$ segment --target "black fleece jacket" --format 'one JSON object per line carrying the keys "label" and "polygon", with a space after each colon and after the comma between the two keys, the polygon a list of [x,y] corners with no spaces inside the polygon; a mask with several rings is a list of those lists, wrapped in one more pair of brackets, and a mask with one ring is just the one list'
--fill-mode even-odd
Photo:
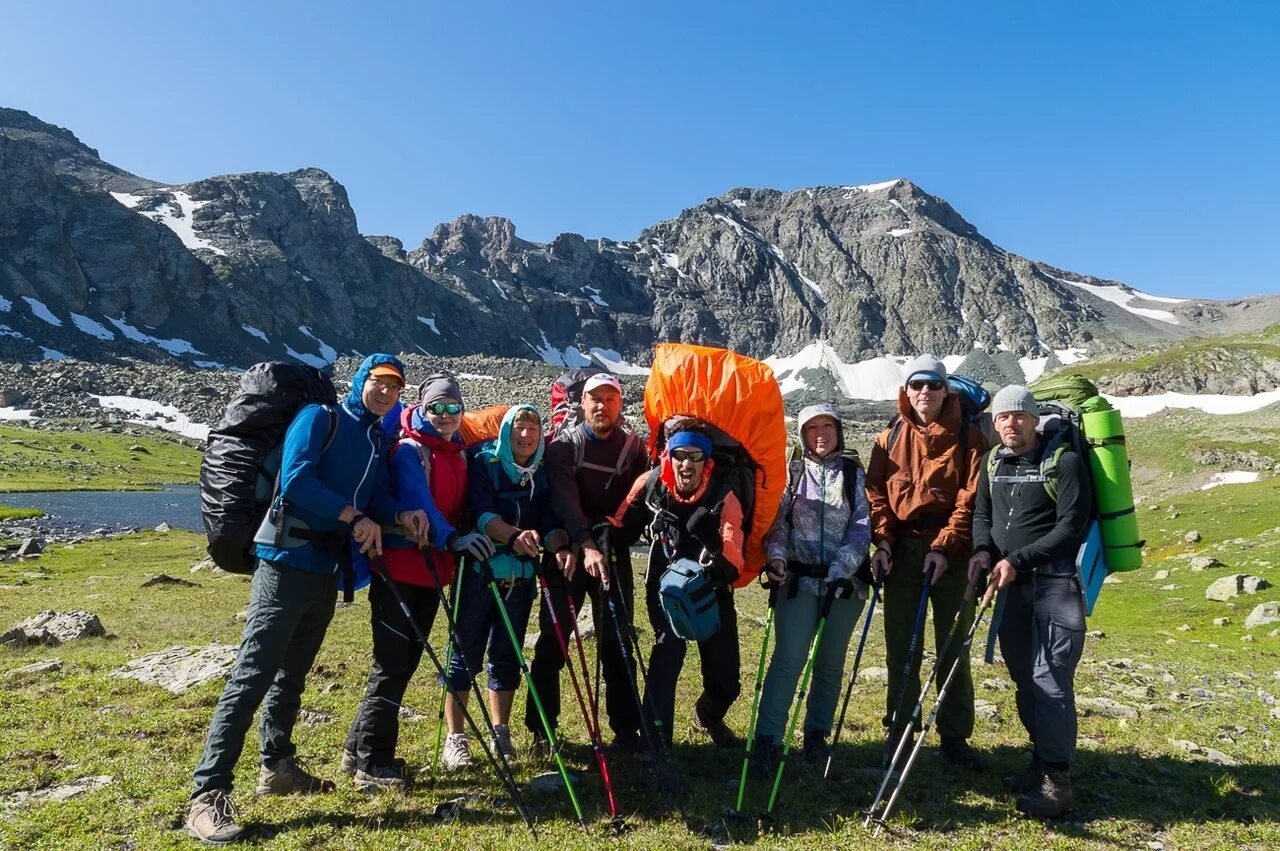
{"label": "black fleece jacket", "polygon": [[622,428],[615,428],[606,439],[597,438],[583,425],[579,425],[585,438],[584,463],[608,468],[608,472],[596,469],[574,469],[575,449],[568,433],[562,433],[547,446],[544,461],[550,481],[552,506],[573,542],[580,545],[591,539],[592,525],[615,512],[626,496],[635,479],[648,465],[642,441],[634,442],[630,457],[616,476],[612,472],[626,446],[626,434]]}
{"label": "black fleece jacket", "polygon": [[994,488],[988,474],[988,458],[984,456],[981,468],[974,512],[973,529],[975,551],[988,551],[994,561],[1004,557],[1021,573],[1039,572],[1053,574],[1073,574],[1076,554],[1086,535],[1093,508],[1093,496],[1084,459],[1070,449],[1061,455],[1056,471],[1058,497],[1056,502],[1048,496],[1043,483],[1010,481],[1021,477],[1038,475],[1046,443],[1042,437],[1034,450],[1019,456],[1004,447],[997,447]]}

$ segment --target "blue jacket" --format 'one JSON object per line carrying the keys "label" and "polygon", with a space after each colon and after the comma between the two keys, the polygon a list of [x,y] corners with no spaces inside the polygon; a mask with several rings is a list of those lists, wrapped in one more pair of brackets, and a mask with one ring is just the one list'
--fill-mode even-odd
{"label": "blue jacket", "polygon": [[323,449],[331,417],[322,405],[309,405],[297,414],[287,430],[282,449],[280,486],[269,516],[277,517],[283,534],[276,535],[274,543],[264,543],[260,535],[256,548],[257,557],[315,573],[331,574],[339,567],[334,552],[290,534],[292,528],[346,536],[350,527],[337,518],[348,504],[380,523],[393,523],[402,507],[391,492],[386,443],[379,418],[367,410],[362,401],[362,391],[370,369],[386,362],[403,369],[398,359],[388,354],[373,354],[365,359],[353,377],[349,394],[337,407],[337,428],[328,450]]}

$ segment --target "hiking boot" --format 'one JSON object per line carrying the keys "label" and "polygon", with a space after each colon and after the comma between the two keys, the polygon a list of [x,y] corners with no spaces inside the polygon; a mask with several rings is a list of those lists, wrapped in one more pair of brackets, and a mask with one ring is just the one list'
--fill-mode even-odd
{"label": "hiking boot", "polygon": [[447,736],[442,755],[442,761],[446,768],[453,770],[468,768],[473,765],[470,749],[469,739],[466,733],[454,733]]}
{"label": "hiking boot", "polygon": [[222,789],[214,789],[199,795],[193,799],[185,823],[185,828],[188,835],[210,845],[223,845],[233,843],[242,839],[246,829],[236,823],[238,813],[227,791]]}
{"label": "hiking boot", "polygon": [[323,780],[305,770],[296,756],[283,758],[261,767],[256,791],[257,795],[315,794],[334,791],[336,787],[332,781]]}
{"label": "hiking boot", "polygon": [[636,755],[645,752],[645,742],[639,732],[634,730],[627,730],[616,733],[610,746],[611,750],[628,755]]}
{"label": "hiking boot", "polygon": [[406,765],[403,759],[395,759],[392,764],[372,767],[367,770],[356,770],[354,774],[354,785],[357,791],[368,794],[384,791],[407,792],[411,785],[410,781],[407,775]]}
{"label": "hiking boot", "polygon": [[1041,784],[1044,768],[1038,756],[1033,754],[1028,767],[1018,774],[1008,776],[1003,779],[1007,788],[1012,792],[1019,795],[1026,795],[1037,789]]}
{"label": "hiking boot", "polygon": [[508,725],[502,724],[495,724],[493,727],[493,743],[495,750],[499,752],[508,759],[514,759],[516,756],[516,751],[512,743],[510,730]]}
{"label": "hiking boot", "polygon": [[1069,770],[1046,768],[1043,773],[1038,787],[1017,799],[1015,805],[1018,811],[1032,818],[1053,819],[1063,816],[1073,808],[1074,797]]}
{"label": "hiking boot", "polygon": [[890,732],[886,740],[882,753],[881,765],[882,769],[888,769],[893,761],[899,745],[900,739],[905,736],[907,740],[899,757],[899,765],[904,764],[915,742],[914,731],[908,728]]}
{"label": "hiking boot", "polygon": [[344,748],[341,758],[340,765],[340,771],[347,776],[354,776],[357,770],[358,762],[356,754],[351,751]]}
{"label": "hiking boot", "polygon": [[722,718],[710,721],[705,718],[699,705],[695,704],[694,717],[694,725],[695,729],[707,735],[718,748],[729,750],[742,748],[742,740],[724,722]]}
{"label": "hiking boot", "polygon": [[971,771],[979,772],[984,770],[986,766],[985,761],[975,750],[970,747],[965,739],[956,737],[943,737],[941,742],[940,753],[948,762]]}
{"label": "hiking boot", "polygon": [[529,753],[532,758],[539,761],[550,759],[552,755],[552,750],[550,742],[543,731],[532,731],[532,741],[529,747]]}
{"label": "hiking boot", "polygon": [[771,736],[763,735],[757,735],[749,763],[748,776],[756,780],[768,780],[774,776],[780,757],[780,747]]}
{"label": "hiking boot", "polygon": [[806,764],[824,766],[832,750],[827,743],[827,734],[817,730],[806,730],[804,734],[802,759]]}

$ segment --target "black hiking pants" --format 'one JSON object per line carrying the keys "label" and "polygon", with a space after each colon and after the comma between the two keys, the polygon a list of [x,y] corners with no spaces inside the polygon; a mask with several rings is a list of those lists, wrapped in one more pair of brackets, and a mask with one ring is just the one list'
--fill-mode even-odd
{"label": "black hiking pants", "polygon": [[1016,701],[1021,722],[1029,734],[1034,751],[1041,761],[1051,764],[1069,764],[1074,757],[1077,729],[1074,688],[1074,674],[1083,650],[1085,625],[1084,598],[1076,575],[1052,576],[1034,575],[1006,587],[1001,593],[1006,596],[998,635],[1001,652],[1016,689]]}
{"label": "black hiking pants", "polygon": [[334,613],[338,584],[336,574],[319,574],[259,559],[252,580],[248,613],[236,662],[215,708],[201,761],[194,773],[195,796],[216,789],[231,790],[234,771],[255,713],[261,705],[260,736],[261,763],[265,765],[297,753],[291,735],[300,706],[306,675],[314,662]]}
{"label": "black hiking pants", "polygon": [[[732,590],[722,589],[716,593],[721,628],[708,638],[697,642],[703,690],[696,702],[696,710],[707,723],[722,721],[741,691],[741,680],[738,625]],[[662,571],[649,570],[646,585],[646,608],[655,639],[649,658],[649,680],[645,699],[646,709],[656,713],[663,739],[668,746],[672,744],[677,685],[690,642],[674,634],[660,601],[659,582]]]}
{"label": "black hiking pants", "polygon": [[[561,628],[573,654],[572,620],[569,616],[566,595],[572,598],[575,611],[580,612],[585,599],[590,595],[597,650],[603,674],[606,710],[609,726],[616,736],[640,732],[641,718],[633,693],[635,660],[630,679],[606,596],[599,581],[589,576],[583,568],[580,558],[572,580],[566,580],[556,567],[544,564],[551,598]],[[556,728],[561,708],[560,681],[565,662],[544,597],[539,616],[540,633],[534,648],[530,672],[551,727]],[[626,619],[633,610],[633,576],[628,552],[624,557],[611,559],[612,595],[618,617]],[[531,700],[526,703],[525,725],[536,736],[545,735],[535,706]],[[619,592],[625,597],[626,613],[619,606]],[[623,629],[624,635],[630,624],[629,619]]]}
{"label": "black hiking pants", "polygon": [[[376,574],[371,577],[369,592],[374,660],[370,671],[364,697],[347,735],[345,749],[356,756],[358,768],[367,772],[393,763],[398,739],[399,711],[409,682],[419,665],[423,650],[404,612],[396,602],[386,580]],[[429,635],[440,604],[441,595],[437,588],[396,582],[396,587],[424,635]]]}

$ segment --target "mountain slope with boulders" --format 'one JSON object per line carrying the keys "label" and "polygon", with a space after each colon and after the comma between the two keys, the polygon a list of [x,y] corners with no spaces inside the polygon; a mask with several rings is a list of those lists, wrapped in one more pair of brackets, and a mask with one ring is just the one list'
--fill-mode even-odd
{"label": "mountain slope with boulders", "polygon": [[571,365],[645,363],[655,341],[676,340],[727,346],[758,357],[792,354],[820,339],[848,363],[882,354],[989,352],[1039,359],[1060,351],[1118,352],[1210,332],[1249,330],[1280,319],[1274,297],[1230,302],[1186,301],[1143,295],[1120,284],[1065,271],[1009,253],[989,241],[946,202],[908,181],[799,190],[735,189],[646,229],[632,242],[563,234],[546,244],[522,240],[508,219],[465,215],[438,227],[412,251],[392,237],[362,235],[344,187],[321,169],[217,176],[183,185],[164,185],[112,166],[71,133],[18,110],[0,109],[0,348],[9,359],[76,357],[97,362],[125,356],[162,361],[177,356],[199,367],[242,366],[257,360],[290,357],[319,365],[362,352],[385,350],[441,356],[475,353]]}

